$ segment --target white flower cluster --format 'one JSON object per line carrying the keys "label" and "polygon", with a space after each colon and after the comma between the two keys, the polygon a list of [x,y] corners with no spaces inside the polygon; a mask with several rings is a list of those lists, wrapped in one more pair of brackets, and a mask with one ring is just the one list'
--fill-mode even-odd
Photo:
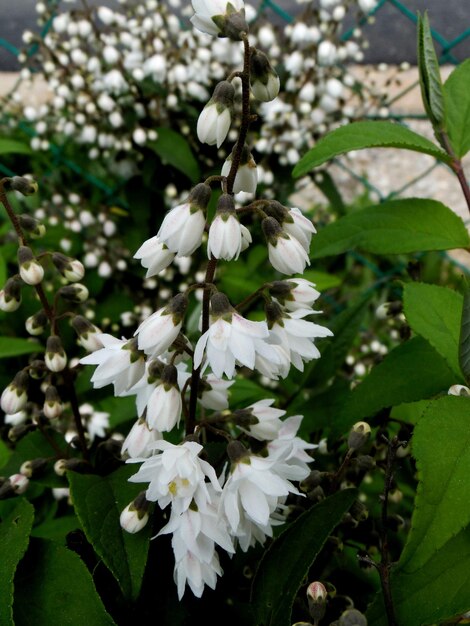
{"label": "white flower cluster", "polygon": [[[311,308],[320,295],[311,282],[300,277],[271,280],[251,295],[253,303],[259,296],[264,302],[264,319],[254,321],[243,315],[215,285],[217,263],[237,259],[252,242],[252,233],[239,221],[244,216],[260,219],[273,274],[302,274],[308,262],[314,226],[297,208],[288,208],[273,200],[257,200],[238,208],[234,196],[240,191],[256,194],[257,167],[246,142],[250,113],[244,104],[239,138],[220,174],[196,185],[185,199],[166,214],[156,235],[143,243],[135,255],[147,270],[147,278],[157,276],[176,260],[192,256],[202,244],[206,230],[208,263],[204,280],[190,285],[140,323],[131,339],[97,334],[102,346],[80,360],[82,364],[97,365],[91,379],[95,388],[113,384],[115,396],[135,395],[138,419],[123,443],[122,454],[129,462],[142,464],[130,482],[149,483],[145,493],[146,502],[156,502],[162,510],[170,506],[169,520],[157,535],[170,534],[175,558],[174,576],[181,599],[187,583],[194,594],[200,597],[206,584],[213,589],[222,572],[217,549],[233,553],[238,545],[243,551],[273,535],[273,526],[285,521],[289,495],[302,496],[294,484],[309,476],[310,451],[316,447],[297,436],[303,416],[285,417],[286,412],[273,407],[274,400],[260,400],[243,409],[229,409],[229,391],[241,367],[273,380],[287,377],[292,366],[302,371],[305,363],[320,356],[315,340],[332,335],[331,331],[305,318],[317,313]],[[243,69],[220,82],[199,119],[198,134],[201,141],[221,145],[229,135],[234,105],[232,79],[241,79],[245,104],[248,90],[259,91],[264,98],[276,98],[279,85],[267,57],[249,43],[242,0],[233,5],[225,0],[193,0],[196,26],[224,38],[243,41],[245,51]],[[200,333],[193,346],[184,333],[193,291],[203,290]],[[228,440],[227,451],[229,462],[215,465],[201,456],[206,451],[200,441],[221,435]],[[130,532],[137,532],[148,520],[147,512],[133,503],[122,513],[121,524]],[[221,184],[213,218],[208,220],[208,207],[213,194],[211,184]],[[169,432],[181,437],[179,445],[164,439]]]}

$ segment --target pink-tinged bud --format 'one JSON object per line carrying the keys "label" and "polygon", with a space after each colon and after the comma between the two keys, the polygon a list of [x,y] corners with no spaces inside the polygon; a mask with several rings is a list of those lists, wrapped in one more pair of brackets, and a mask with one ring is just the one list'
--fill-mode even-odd
{"label": "pink-tinged bud", "polygon": [[9,415],[17,413],[22,410],[26,406],[28,399],[27,393],[28,375],[26,372],[22,371],[17,373],[14,379],[3,392],[0,401],[0,406],[5,413]]}
{"label": "pink-tinged bud", "polygon": [[55,252],[52,256],[52,262],[64,278],[71,282],[76,282],[82,279],[85,274],[85,270],[83,264],[79,261],[66,256],[61,253]]}
{"label": "pink-tinged bud", "polygon": [[29,485],[29,479],[22,474],[18,473],[13,475],[9,477],[10,484],[14,492],[19,495],[25,492]]}
{"label": "pink-tinged bud", "polygon": [[368,423],[364,422],[358,422],[353,425],[348,438],[348,447],[353,450],[358,450],[365,444],[369,437],[371,432],[371,429]]}
{"label": "pink-tinged bud", "polygon": [[121,527],[128,533],[134,534],[143,529],[148,522],[149,518],[148,510],[149,504],[145,497],[145,492],[141,492],[138,497],[125,508],[121,513],[120,520]]}
{"label": "pink-tinged bud", "polygon": [[33,286],[39,284],[42,280],[44,276],[44,269],[35,258],[30,248],[26,246],[20,246],[17,255],[19,267],[19,272],[22,279],[25,283]]}
{"label": "pink-tinged bud", "polygon": [[60,372],[67,366],[67,356],[62,346],[62,342],[58,336],[52,335],[47,339],[45,358],[46,365],[49,370],[55,372]]}
{"label": "pink-tinged bud", "polygon": [[317,624],[324,616],[326,609],[327,591],[325,587],[321,582],[315,581],[308,586],[307,591],[307,597],[309,608],[309,613]]}

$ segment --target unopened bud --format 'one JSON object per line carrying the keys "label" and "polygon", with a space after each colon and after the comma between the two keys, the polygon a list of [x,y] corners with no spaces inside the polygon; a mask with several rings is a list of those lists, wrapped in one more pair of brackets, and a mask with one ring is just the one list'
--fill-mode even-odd
{"label": "unopened bud", "polygon": [[45,311],[41,309],[40,311],[29,317],[27,319],[25,323],[25,327],[28,333],[33,336],[37,336],[43,333],[48,323],[48,319]]}
{"label": "unopened bud", "polygon": [[26,246],[20,246],[17,255],[20,276],[25,283],[33,286],[39,284],[42,280],[44,276],[44,269],[34,256],[30,248]]}
{"label": "unopened bud", "polygon": [[25,492],[29,485],[29,479],[24,475],[20,473],[16,473],[9,477],[10,484],[14,492],[19,495]]}
{"label": "unopened bud", "polygon": [[54,469],[55,473],[59,476],[64,476],[67,471],[74,471],[78,473],[86,473],[90,472],[91,468],[88,462],[81,459],[75,458],[68,459],[59,459],[54,465]]}
{"label": "unopened bud", "polygon": [[351,507],[349,511],[353,519],[359,522],[365,521],[368,517],[369,513],[365,505],[360,501],[356,500]]}
{"label": "unopened bud", "polygon": [[299,487],[301,491],[305,493],[310,491],[316,487],[320,485],[322,478],[322,473],[318,470],[312,470],[308,476],[299,483]]}
{"label": "unopened bud", "polygon": [[23,214],[18,217],[20,225],[23,230],[28,233],[31,238],[34,239],[40,238],[44,236],[46,232],[46,227],[40,222],[35,218],[26,214]]}
{"label": "unopened bud", "polygon": [[372,456],[368,455],[360,455],[356,457],[355,463],[357,468],[364,471],[368,471],[374,468],[376,464],[375,460]]}
{"label": "unopened bud", "polygon": [[85,274],[85,270],[83,264],[76,259],[70,258],[59,252],[55,252],[52,256],[52,262],[64,278],[71,282],[76,282],[82,279]]}
{"label": "unopened bud", "polygon": [[29,179],[25,177],[15,176],[14,177],[5,179],[4,184],[4,189],[7,191],[17,191],[26,196],[32,195],[37,192],[38,188],[37,182]]}
{"label": "unopened bud", "polygon": [[251,55],[250,62],[251,66],[250,77],[250,82],[251,90],[255,98],[261,101],[266,102],[270,101],[276,98],[279,92],[280,86],[280,81],[278,76],[269,61],[267,56],[262,52],[254,48]]}
{"label": "unopened bud", "polygon": [[249,452],[240,441],[231,441],[227,446],[227,454],[230,460],[234,463],[242,461],[244,458],[249,459]]}
{"label": "unopened bud", "polygon": [[364,422],[358,422],[353,425],[348,438],[348,447],[353,450],[357,450],[361,448],[367,441],[370,435],[371,429],[368,423]]}
{"label": "unopened bud", "polygon": [[326,610],[327,591],[325,587],[321,582],[315,581],[308,586],[307,591],[307,597],[309,608],[309,613],[316,623],[323,618]]}
{"label": "unopened bud", "polygon": [[102,348],[103,345],[99,337],[101,330],[90,322],[83,316],[77,315],[72,319],[72,326],[77,334],[78,336],[78,341],[87,351],[92,352]]}
{"label": "unopened bud", "polygon": [[43,407],[43,411],[45,416],[49,419],[54,419],[61,416],[63,410],[63,406],[57,390],[55,386],[51,385],[47,389],[45,395],[45,401]]}
{"label": "unopened bud", "polygon": [[36,425],[30,423],[28,424],[20,424],[12,427],[8,432],[8,439],[13,443],[18,441],[30,432],[36,429]]}
{"label": "unopened bud", "polygon": [[63,286],[57,292],[60,297],[67,301],[75,303],[81,303],[87,300],[89,296],[89,292],[87,288],[83,284],[79,283],[74,283],[76,284]]}
{"label": "unopened bud", "polygon": [[43,379],[49,371],[44,361],[39,359],[35,359],[37,360],[32,361],[28,367],[29,374],[32,379],[39,380]]}
{"label": "unopened bud", "polygon": [[7,312],[12,312],[17,310],[21,303],[21,290],[22,282],[16,277],[11,277],[6,283],[4,287],[0,292],[0,310]]}
{"label": "unopened bud", "polygon": [[141,492],[137,498],[126,507],[121,513],[120,520],[121,527],[129,533],[134,534],[143,529],[149,520],[149,516],[148,512],[149,504],[145,496],[145,492]]}
{"label": "unopened bud", "polygon": [[29,460],[23,463],[20,468],[20,473],[28,478],[35,477],[41,474],[47,466],[48,460],[44,458],[36,458],[38,459]]}
{"label": "unopened bud", "polygon": [[61,339],[57,335],[52,335],[47,339],[45,358],[46,365],[49,370],[55,372],[60,372],[67,366],[67,357],[62,345]]}
{"label": "unopened bud", "polygon": [[8,385],[1,395],[0,404],[2,410],[7,414],[15,414],[22,410],[26,405],[28,398],[27,393],[27,389],[29,377],[25,371],[19,371],[16,375],[12,382]]}

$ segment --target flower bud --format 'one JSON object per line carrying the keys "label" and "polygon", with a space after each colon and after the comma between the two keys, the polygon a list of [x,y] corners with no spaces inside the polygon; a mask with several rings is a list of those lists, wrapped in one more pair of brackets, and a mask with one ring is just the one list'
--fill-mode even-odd
{"label": "flower bud", "polygon": [[[236,194],[242,191],[248,193],[256,193],[258,178],[257,167],[252,155],[247,146],[244,146],[241,155],[239,167],[234,179],[233,189],[233,193]],[[224,163],[221,172],[221,176],[229,176],[233,159],[234,153],[233,150]]]}
{"label": "flower bud", "polygon": [[448,395],[460,396],[469,397],[470,395],[470,389],[466,386],[458,384],[455,384],[450,387],[448,391]]}
{"label": "flower bud", "polygon": [[4,186],[5,191],[17,191],[26,196],[32,195],[37,192],[38,188],[37,182],[29,179],[25,177],[15,176],[14,177],[5,179]]}
{"label": "flower bud", "polygon": [[49,419],[54,419],[61,416],[63,410],[63,406],[57,390],[55,386],[49,385],[45,393],[45,401],[43,407],[43,411],[45,416]]}
{"label": "flower bud", "polygon": [[60,372],[67,366],[67,357],[62,345],[61,339],[57,335],[52,335],[47,339],[45,358],[46,365],[49,370],[55,372]]}
{"label": "flower bud", "polygon": [[25,492],[29,485],[29,478],[24,475],[20,473],[16,473],[9,477],[11,487],[15,493],[19,495]]}
{"label": "flower bud", "polygon": [[20,474],[28,478],[37,477],[43,472],[47,465],[48,461],[46,458],[39,458],[31,460],[25,461],[20,468]]}
{"label": "flower bud", "polygon": [[277,74],[271,65],[266,55],[257,49],[253,49],[250,60],[251,69],[250,74],[250,84],[251,90],[255,98],[263,102],[267,102],[276,98],[279,92],[280,86],[280,81]]}
{"label": "flower bud", "polygon": [[48,369],[45,362],[39,359],[36,359],[30,363],[28,369],[30,377],[35,380],[40,380],[44,378],[48,373]]}
{"label": "flower bud", "polygon": [[11,383],[6,388],[3,392],[0,401],[0,405],[3,411],[7,414],[14,414],[22,410],[26,405],[28,399],[27,392],[27,388],[29,377],[25,371],[19,371],[16,375]]}
{"label": "flower bud", "polygon": [[309,613],[316,623],[323,618],[326,610],[327,591],[325,587],[321,582],[315,581],[310,584],[307,589],[307,597],[309,608]]}
{"label": "flower bud", "polygon": [[365,521],[369,515],[368,511],[365,505],[360,501],[356,500],[350,508],[349,512],[353,519],[359,522]]}
{"label": "flower bud", "polygon": [[226,4],[217,0],[201,0],[197,2],[193,1],[193,7],[195,11],[195,15],[191,18],[192,25],[203,32],[214,36],[223,37],[228,37],[233,40],[237,41],[241,39],[243,33],[248,34],[248,26],[245,19],[245,12],[243,0],[227,0]]}
{"label": "flower bud", "polygon": [[128,533],[134,534],[143,529],[149,520],[149,516],[148,512],[149,504],[145,497],[145,492],[141,492],[137,498],[126,507],[121,513],[120,520],[121,527]]}
{"label": "flower bud", "polygon": [[78,342],[89,352],[93,352],[104,347],[99,337],[101,330],[90,322],[83,316],[77,315],[73,319],[71,324],[78,336]]}
{"label": "flower bud", "polygon": [[90,473],[91,467],[88,462],[78,458],[71,458],[69,459],[59,459],[54,465],[54,469],[55,473],[59,476],[64,476],[68,470],[74,471],[78,473]]}
{"label": "flower bud", "polygon": [[44,269],[35,258],[30,248],[26,246],[20,246],[17,255],[19,267],[19,272],[22,279],[26,284],[32,285],[36,285],[40,283],[44,276]]}
{"label": "flower bud", "polygon": [[71,282],[76,282],[82,279],[85,274],[85,270],[83,264],[76,259],[72,259],[61,253],[55,252],[52,256],[52,262],[64,278]]}
{"label": "flower bud", "polygon": [[30,423],[26,424],[22,423],[14,426],[9,430],[7,436],[9,441],[13,442],[13,443],[18,441],[27,434],[32,431],[36,429],[36,425]]}
{"label": "flower bud", "polygon": [[43,333],[48,323],[48,319],[45,311],[42,309],[26,319],[25,326],[28,333],[33,336],[37,336]]}
{"label": "flower bud", "polygon": [[21,303],[21,290],[22,282],[17,277],[13,277],[8,279],[4,287],[0,292],[0,310],[7,312],[13,312],[17,310]]}
{"label": "flower bud", "polygon": [[89,295],[89,291],[82,283],[76,283],[72,285],[67,285],[59,289],[57,293],[61,297],[65,300],[74,303],[80,303],[84,302],[88,299]]}
{"label": "flower bud", "polygon": [[371,429],[368,423],[364,422],[358,422],[352,426],[348,439],[348,447],[352,450],[357,450],[361,448],[367,441],[370,435]]}
{"label": "flower bud", "polygon": [[225,139],[230,128],[234,102],[235,90],[232,84],[227,81],[220,81],[216,87],[212,97],[206,105],[198,118],[197,127],[197,134],[200,142],[210,145],[216,144],[218,149]]}
{"label": "flower bud", "polygon": [[18,218],[21,227],[23,231],[27,232],[32,239],[37,239],[42,237],[46,234],[46,229],[45,225],[35,218],[26,214],[21,214]]}

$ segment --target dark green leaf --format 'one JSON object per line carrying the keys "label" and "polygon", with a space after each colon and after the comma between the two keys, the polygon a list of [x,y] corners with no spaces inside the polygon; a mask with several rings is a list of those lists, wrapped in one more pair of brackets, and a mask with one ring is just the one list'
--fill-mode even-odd
{"label": "dark green leaf", "polygon": [[47,520],[41,524],[34,527],[31,533],[31,536],[53,540],[65,545],[66,535],[74,530],[82,528],[81,527],[80,523],[75,515],[68,515]]}
{"label": "dark green leaf", "polygon": [[408,323],[414,332],[422,336],[443,356],[458,378],[462,376],[459,364],[459,343],[460,323],[462,312],[462,295],[455,291],[444,287],[429,284],[412,282],[405,285],[403,297],[404,305],[404,312]]}
{"label": "dark green leaf", "polygon": [[293,170],[293,174],[295,178],[305,175],[313,169],[337,156],[348,152],[367,148],[388,147],[405,149],[428,154],[446,163],[450,163],[450,157],[433,143],[420,135],[397,123],[382,121],[362,121],[340,127],[319,140],[315,146],[303,156]]}
{"label": "dark green leaf", "polygon": [[448,366],[444,359],[431,347],[429,343],[420,337],[415,337],[402,344],[390,352],[351,393],[337,422],[336,427],[345,428],[351,425],[357,420],[371,416],[383,409],[404,403],[430,398],[441,393],[447,393],[448,388],[455,382],[455,375]]}
{"label": "dark green leaf", "polygon": [[0,542],[2,557],[2,563],[0,569],[0,625],[5,626],[13,626],[13,586],[14,575],[19,562],[26,551],[34,518],[34,507],[26,500],[19,497],[14,508],[11,512],[0,524]]}
{"label": "dark green leaf", "polygon": [[19,154],[32,154],[32,150],[30,146],[22,142],[10,139],[0,139],[0,154],[8,154],[12,153]]}
{"label": "dark green leaf", "polygon": [[304,578],[328,537],[353,503],[357,496],[357,490],[347,489],[330,496],[301,515],[281,533],[264,554],[254,578],[252,589],[252,606],[257,617],[256,626],[290,626],[290,620],[292,604]]}
{"label": "dark green leaf", "polygon": [[179,133],[169,128],[161,127],[157,129],[158,135],[158,139],[147,144],[148,147],[158,154],[164,164],[168,164],[174,167],[183,173],[194,183],[198,182],[200,177],[200,169],[197,161],[186,139]]}
{"label": "dark green leaf", "polygon": [[0,337],[0,359],[34,353],[43,350],[42,346],[33,340],[9,337]]}
{"label": "dark green leaf", "polygon": [[439,67],[427,14],[426,12],[424,16],[418,15],[418,48],[417,55],[422,99],[427,114],[434,127],[441,128],[445,125],[445,105]]}
{"label": "dark green leaf", "polygon": [[414,199],[393,200],[354,212],[331,223],[316,234],[312,246],[311,258],[315,259],[340,254],[358,248],[364,251],[379,254],[404,254],[418,251],[441,250],[470,247],[469,235],[463,221],[450,209],[438,201],[414,198]]}
{"label": "dark green leaf", "polygon": [[467,382],[470,382],[470,289],[467,288],[464,295],[462,308],[462,312],[460,324],[459,347],[459,361],[462,372]]}
{"label": "dark green leaf", "polygon": [[71,492],[71,497],[78,517],[83,527],[85,534],[97,553],[117,580],[126,598],[136,599],[139,595],[147,559],[151,529],[149,525],[137,534],[126,533],[121,527],[119,519],[122,511],[141,491],[141,487],[128,482],[128,478],[137,471],[134,465],[127,465],[107,476],[85,475],[69,472],[68,476]]}
{"label": "dark green leaf", "polygon": [[[468,427],[468,398],[448,396],[430,402],[416,426],[412,440],[412,450],[417,462],[419,483],[409,537],[397,567],[392,572],[391,585],[398,623],[408,626],[419,626],[439,623],[464,612],[470,608],[470,510],[467,505],[470,498],[470,484],[468,480],[468,469],[470,465],[470,431]],[[371,626],[386,624],[381,601],[377,600],[370,609],[369,614]]]}
{"label": "dark green leaf", "polygon": [[35,539],[31,543],[25,558],[19,566],[15,583],[14,616],[16,626],[49,626],[56,624],[62,626],[110,626],[115,624],[105,609],[95,589],[92,578],[79,556],[58,544],[47,540]]}
{"label": "dark green leaf", "polygon": [[450,75],[444,85],[444,95],[446,103],[447,132],[455,155],[459,158],[463,157],[470,149],[470,90],[468,86],[470,85],[470,58],[460,64]]}
{"label": "dark green leaf", "polygon": [[317,289],[321,292],[325,291],[332,288],[337,287],[342,283],[342,279],[337,275],[328,274],[328,273],[316,270],[306,270],[301,277],[314,283]]}

